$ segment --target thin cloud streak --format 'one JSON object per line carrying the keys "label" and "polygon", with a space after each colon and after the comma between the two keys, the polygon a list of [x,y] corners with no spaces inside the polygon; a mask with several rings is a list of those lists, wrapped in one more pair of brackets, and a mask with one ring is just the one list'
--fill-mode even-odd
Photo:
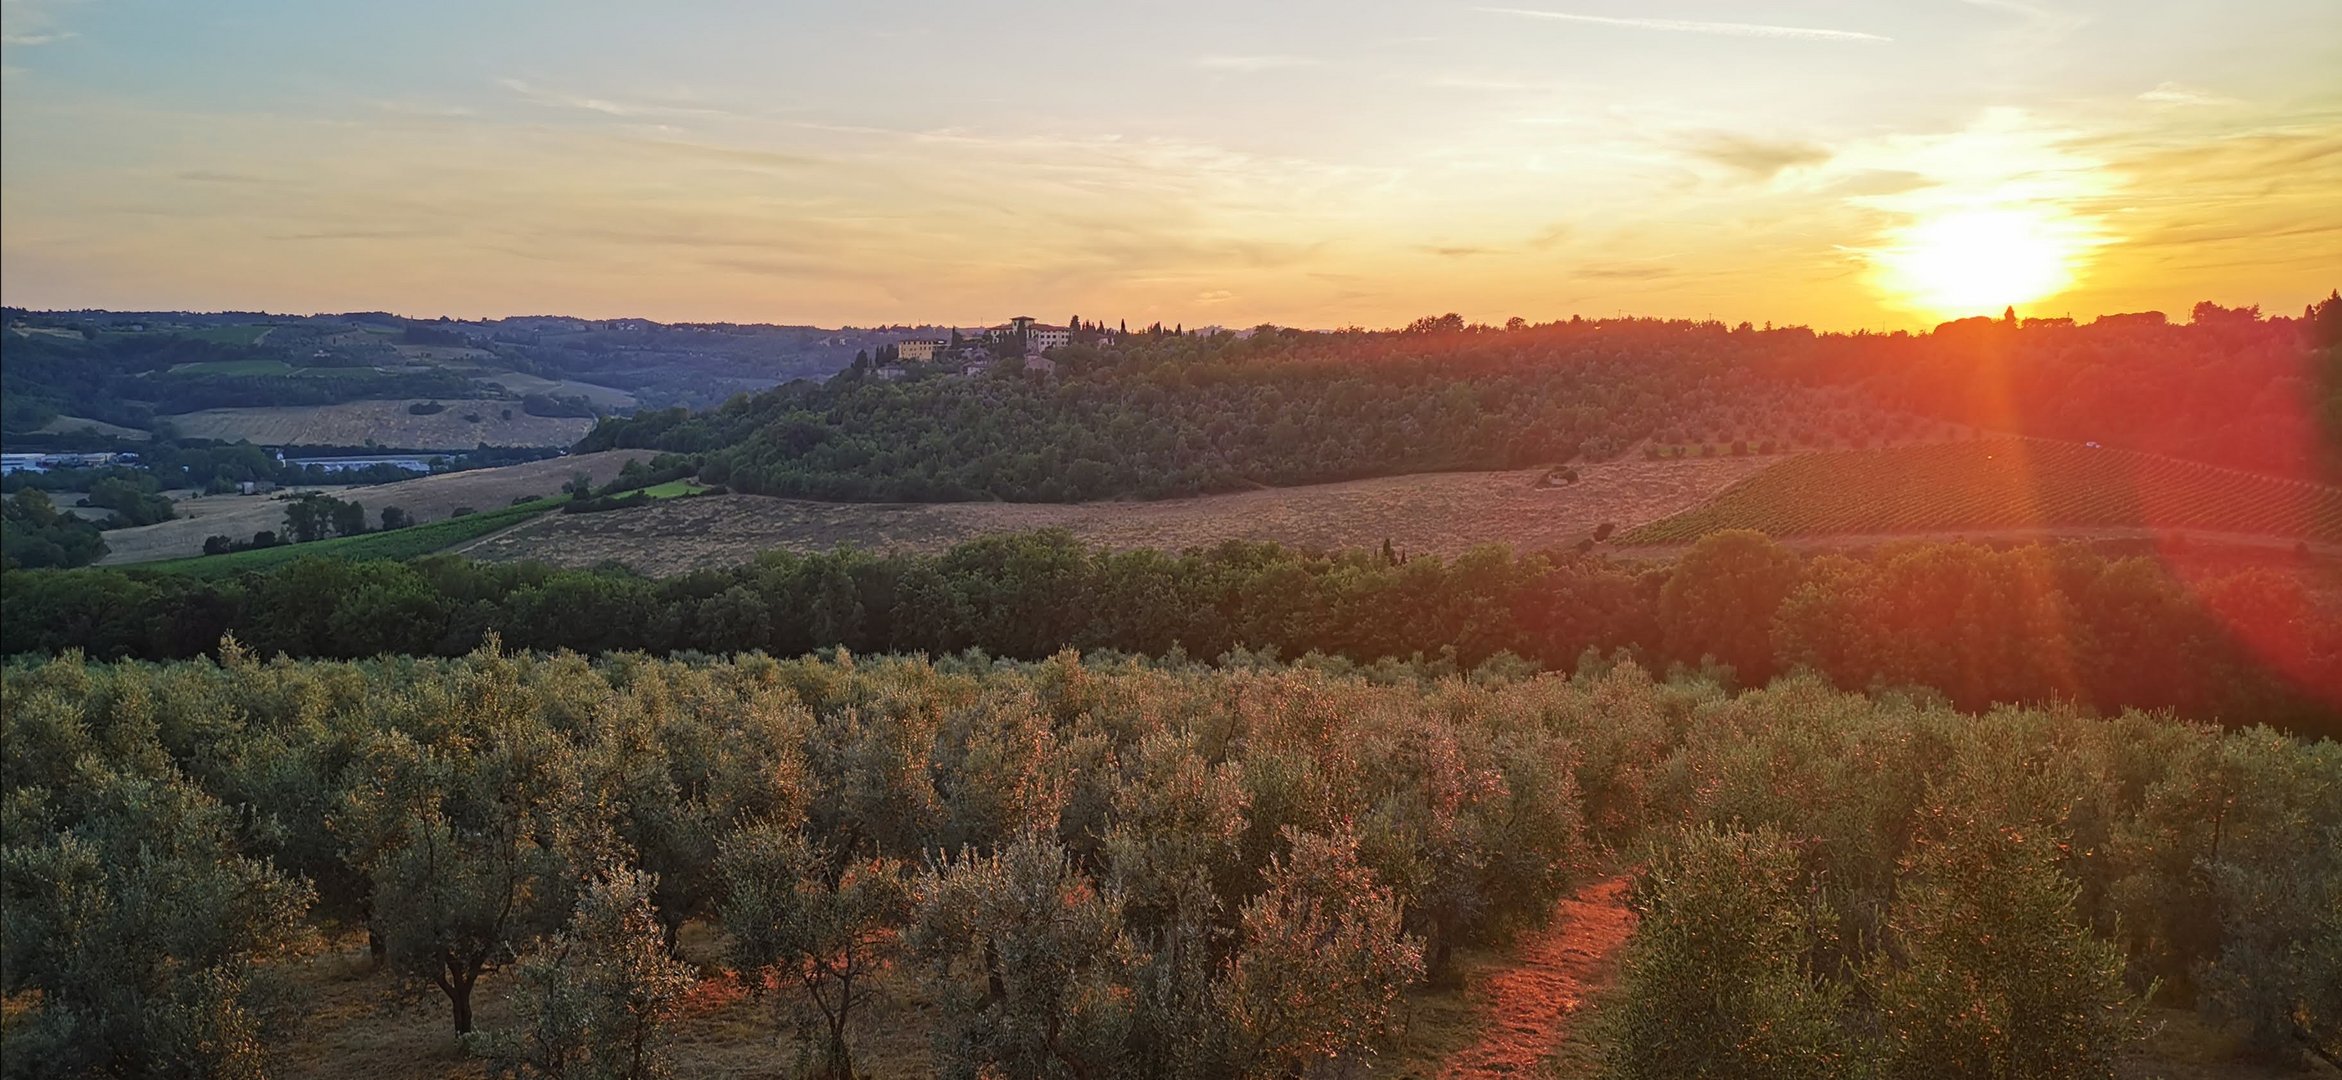
{"label": "thin cloud streak", "polygon": [[1317,66],[1321,61],[1313,57],[1282,54],[1266,55],[1207,55],[1195,59],[1195,66],[1208,69],[1253,72]]}
{"label": "thin cloud streak", "polygon": [[1520,8],[1482,7],[1474,9],[1483,13],[1649,30],[1760,38],[1876,42],[1893,42],[1893,38],[1864,32],[1819,28],[1795,27],[1760,24],[1649,18],[1627,18]]}

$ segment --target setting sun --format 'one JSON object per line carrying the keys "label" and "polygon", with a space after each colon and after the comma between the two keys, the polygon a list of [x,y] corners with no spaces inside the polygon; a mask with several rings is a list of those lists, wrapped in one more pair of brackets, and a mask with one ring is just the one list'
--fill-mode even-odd
{"label": "setting sun", "polygon": [[2048,215],[2028,209],[1998,208],[1957,212],[1923,219],[1896,233],[1891,244],[1874,256],[1881,288],[1914,309],[1946,317],[1986,314],[2005,306],[2032,303],[2070,287],[2089,240],[2070,224],[2052,220]]}

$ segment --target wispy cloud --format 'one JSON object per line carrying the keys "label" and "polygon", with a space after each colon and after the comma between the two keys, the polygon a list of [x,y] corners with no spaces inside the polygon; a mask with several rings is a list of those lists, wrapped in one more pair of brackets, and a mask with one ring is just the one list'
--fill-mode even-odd
{"label": "wispy cloud", "polygon": [[29,47],[46,45],[77,37],[76,32],[59,28],[59,13],[54,9],[62,5],[34,0],[0,0],[0,45]]}
{"label": "wispy cloud", "polygon": [[1778,25],[1651,18],[1627,18],[1520,8],[1483,7],[1475,9],[1483,13],[1648,30],[1762,38],[1878,42],[1892,42],[1892,38],[1864,32],[1833,29],[1783,26]]}
{"label": "wispy cloud", "polygon": [[2148,91],[2138,95],[2137,100],[2145,103],[2162,106],[2189,107],[2239,105],[2237,99],[2220,95],[2198,87],[2176,82],[2165,81]]}
{"label": "wispy cloud", "polygon": [[732,110],[701,105],[654,101],[619,100],[557,91],[518,78],[505,77],[496,80],[497,84],[529,103],[544,107],[592,112],[624,119],[691,117],[733,117],[749,115]]}
{"label": "wispy cloud", "polygon": [[1195,66],[1207,69],[1248,72],[1256,72],[1317,66],[1322,62],[1316,57],[1285,54],[1245,55],[1214,54],[1198,57],[1194,62]]}
{"label": "wispy cloud", "polygon": [[2028,33],[2062,36],[2087,24],[2089,20],[2083,16],[2040,6],[2018,0],[1961,0],[1970,6],[2017,16],[2026,22]]}
{"label": "wispy cloud", "polygon": [[1789,168],[1818,164],[1828,161],[1832,157],[1830,149],[1815,143],[1800,141],[1771,140],[1730,133],[1719,132],[1695,137],[1687,141],[1686,148],[1696,158],[1743,172],[1760,179],[1769,179]]}

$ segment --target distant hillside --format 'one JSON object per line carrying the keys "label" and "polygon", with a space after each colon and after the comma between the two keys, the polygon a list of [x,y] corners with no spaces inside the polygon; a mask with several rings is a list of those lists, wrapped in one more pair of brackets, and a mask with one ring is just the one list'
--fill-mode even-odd
{"label": "distant hillside", "polygon": [[671,409],[603,422],[579,449],[640,446],[707,455],[703,479],[753,493],[845,501],[1079,501],[1130,497],[1150,499],[1443,471],[1512,469],[1619,458],[1644,441],[1707,446],[1711,453],[1865,444],[1902,439],[1940,426],[1878,409],[1841,388],[1813,388],[1769,377],[1746,361],[1749,350],[1793,344],[1744,345],[1721,325],[1629,320],[1519,331],[1366,334],[1269,330],[1247,337],[1139,336],[1054,348],[1047,371],[1002,366],[969,375],[954,365],[906,365],[894,380],[881,371],[851,371],[824,384],[791,384],[698,416]]}
{"label": "distant hillside", "polygon": [[1633,530],[1622,537],[1625,543],[1680,543],[1729,529],[1751,529],[1782,537],[2075,527],[2192,530],[2342,542],[2342,488],[2257,475],[2206,465],[2112,449],[2028,439],[1997,439],[1978,442],[1806,455],[1787,459],[1727,488],[1699,506]]}
{"label": "distant hillside", "polygon": [[1640,456],[1715,456],[1811,449],[1858,449],[1984,430],[2114,445],[2301,478],[2342,478],[2332,433],[2342,429],[2342,297],[2299,320],[2202,305],[2187,326],[2153,315],[2111,317],[2083,327],[2067,321],[1963,320],[1924,335],[1829,334],[1702,322],[1620,319],[1485,328],[1438,317],[1396,332],[1263,330],[1252,336],[1091,335],[1050,351],[1045,364],[967,372],[954,362],[850,370],[830,383],[787,385],[706,413],[656,410],[600,424],[581,448],[644,447],[706,455],[709,480],[758,494],[852,501],[1057,501],[1169,497],[1435,471],[1505,469]]}
{"label": "distant hillside", "polygon": [[[174,417],[220,409],[292,409],[338,406],[357,402],[492,401],[522,417],[588,419],[645,406],[710,407],[737,393],[765,389],[793,379],[825,377],[851,363],[857,352],[900,336],[890,332],[727,324],[666,325],[640,320],[521,318],[472,322],[410,319],[374,313],[294,317],[251,313],[113,312],[39,312],[7,308],[0,336],[0,379],[6,403],[0,424],[12,443],[57,444],[92,426],[101,436],[151,432]],[[552,431],[522,436],[566,446],[576,432],[557,424]],[[346,441],[397,444],[391,436],[360,432]]]}

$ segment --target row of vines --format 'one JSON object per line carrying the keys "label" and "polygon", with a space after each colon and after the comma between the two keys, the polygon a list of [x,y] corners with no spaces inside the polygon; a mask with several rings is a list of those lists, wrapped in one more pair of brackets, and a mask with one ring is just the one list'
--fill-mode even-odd
{"label": "row of vines", "polygon": [[1752,529],[1778,536],[2075,527],[2205,530],[2342,543],[2342,488],[2079,444],[2023,439],[2000,439],[1797,456],[1732,486],[1700,506],[1630,531],[1622,539],[1628,543],[1685,543],[1724,529]]}

